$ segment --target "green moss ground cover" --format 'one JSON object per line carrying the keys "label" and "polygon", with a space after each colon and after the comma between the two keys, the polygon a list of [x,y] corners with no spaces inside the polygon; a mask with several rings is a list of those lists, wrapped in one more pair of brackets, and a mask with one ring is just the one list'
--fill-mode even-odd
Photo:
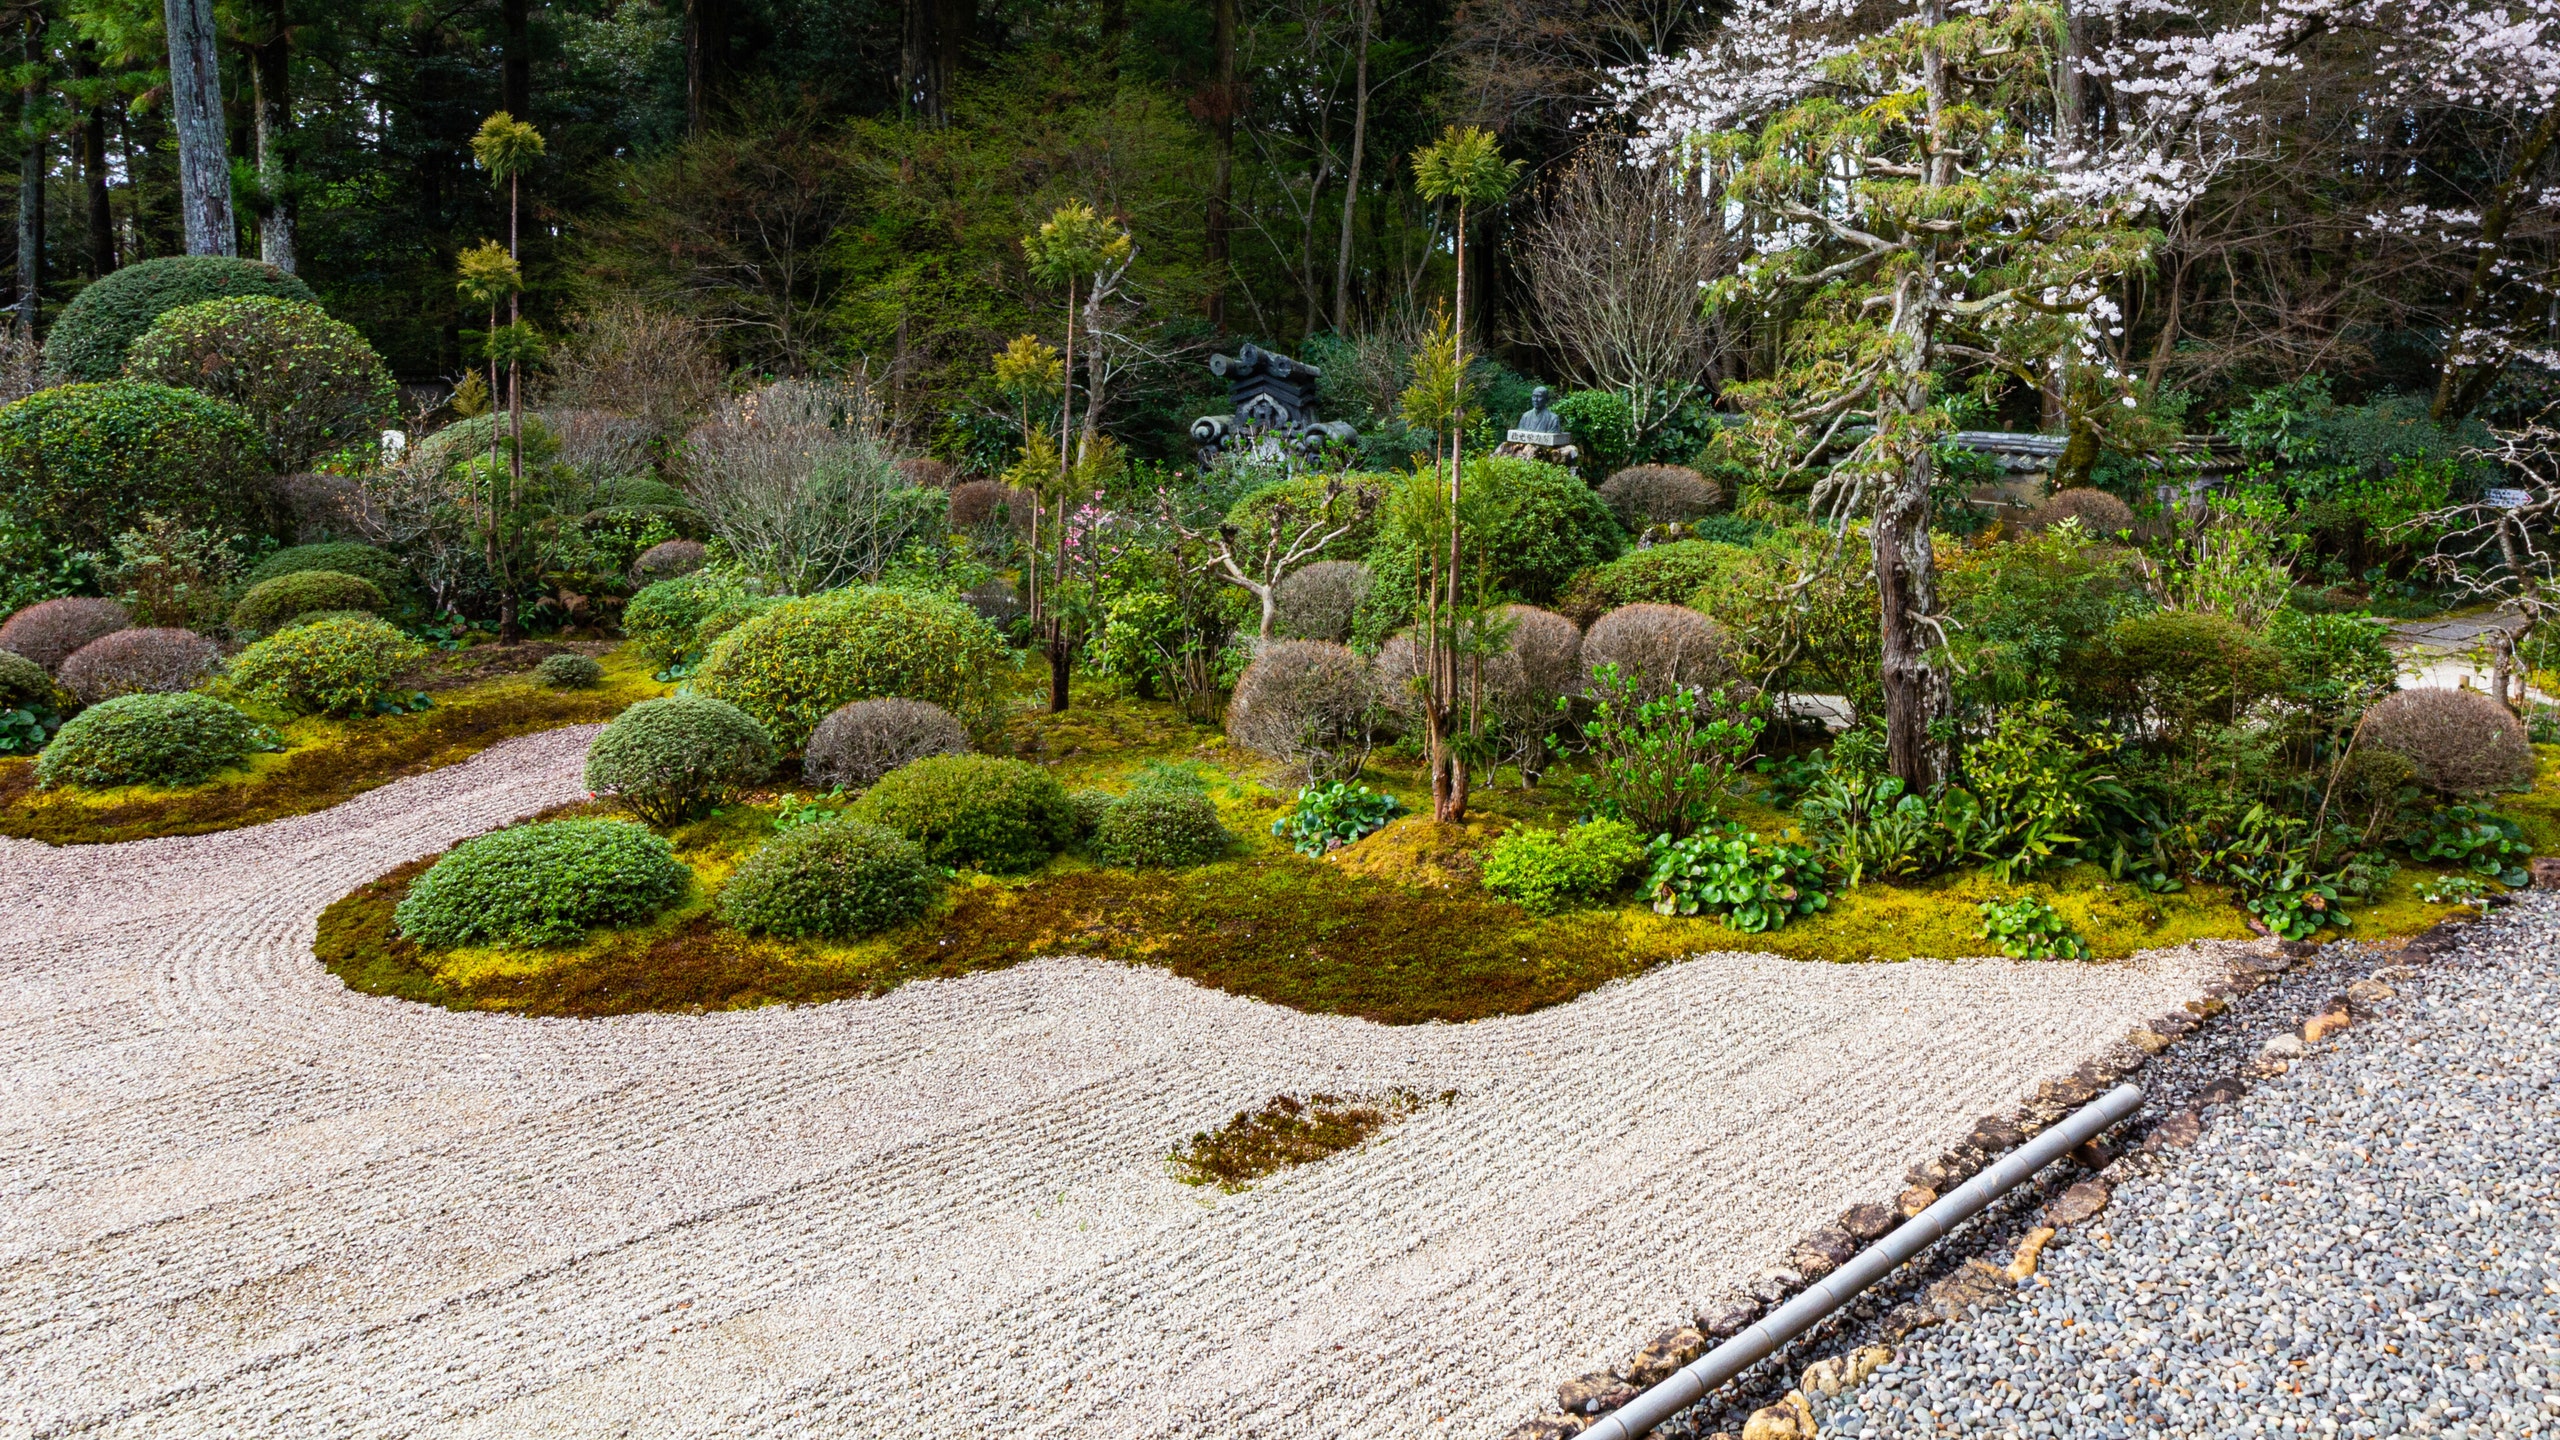
{"label": "green moss ground cover", "polygon": [[[422,951],[397,936],[390,913],[425,861],[385,876],[335,904],[320,920],[318,956],[353,987],[456,1008],[577,1016],[817,1002],[880,993],[914,978],[957,976],[1048,955],[1083,955],[1161,967],[1202,984],[1304,1010],[1396,1023],[1459,1021],[1533,1011],[1703,950],[1754,950],[1808,960],[1889,960],[1983,954],[1975,910],[1982,900],[2035,893],[2071,921],[2101,961],[2203,938],[2248,938],[2245,916],[2212,886],[2153,896],[2083,864],[2016,886],[1968,872],[1909,886],[1869,885],[1840,894],[1828,911],[1771,934],[1740,935],[1714,920],[1659,917],[1637,903],[1536,918],[1476,885],[1482,853],[1508,825],[1569,821],[1572,803],[1564,785],[1481,789],[1466,826],[1410,818],[1319,861],[1292,853],[1269,830],[1291,796],[1287,781],[1166,705],[1111,697],[1091,685],[1065,715],[1018,710],[1009,737],[1017,754],[1052,766],[1068,788],[1121,788],[1150,763],[1191,766],[1239,844],[1229,858],[1188,870],[1111,870],[1073,852],[1024,877],[965,876],[920,920],[852,943],[746,937],[719,922],[713,901],[724,878],[773,831],[780,795],[766,794],[671,834],[696,881],[687,899],[649,924],[550,949]],[[2405,866],[2381,903],[2357,911],[2358,937],[2413,933],[2454,911],[2417,900],[2427,870]],[[1373,767],[1370,784],[1427,809],[1418,769],[1389,759]],[[1787,816],[1738,800],[1731,813],[1768,835],[1789,829]]]}
{"label": "green moss ground cover", "polygon": [[[663,691],[649,676],[650,663],[627,648],[604,658],[604,682],[592,689],[563,691],[546,688],[525,671],[508,672],[510,658],[465,651],[435,660],[414,682],[436,694],[433,708],[411,715],[337,719],[310,717],[279,724],[283,750],[258,756],[199,785],[171,788],[132,786],[103,790],[35,789],[32,760],[0,760],[0,835],[59,844],[99,843],[224,831],[324,809],[396,779],[460,762],[501,741],[539,731],[609,719],[630,704]],[[537,647],[515,647],[527,667],[541,658]]]}

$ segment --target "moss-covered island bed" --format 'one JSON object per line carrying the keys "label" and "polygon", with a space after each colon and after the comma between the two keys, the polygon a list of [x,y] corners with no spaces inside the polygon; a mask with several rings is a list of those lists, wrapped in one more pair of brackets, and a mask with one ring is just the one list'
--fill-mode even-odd
{"label": "moss-covered island bed", "polygon": [[[665,833],[688,874],[683,896],[644,925],[590,931],[572,944],[425,949],[402,937],[393,912],[433,858],[402,866],[335,902],[318,920],[317,958],[354,989],[454,1008],[559,1016],[718,1010],[876,995],[915,978],[949,978],[1045,956],[1076,955],[1158,966],[1203,985],[1305,1011],[1402,1024],[1528,1013],[1700,951],[1762,951],[1804,960],[1879,961],[1991,954],[1978,929],[1982,901],[2033,895],[2064,918],[2100,963],[2196,940],[2252,938],[2249,917],[2217,886],[2153,894],[2084,862],[2011,884],[1974,869],[1906,885],[1873,882],[1837,891],[1828,908],[1767,933],[1741,934],[1717,919],[1657,915],[1637,900],[1535,914],[1482,888],[1483,855],[1506,829],[1569,823],[1575,802],[1556,775],[1532,790],[1512,782],[1477,792],[1469,823],[1442,827],[1412,814],[1318,859],[1295,853],[1272,827],[1290,809],[1295,781],[1164,704],[1110,696],[1095,684],[1063,715],[1016,710],[1005,742],[1073,790],[1123,792],[1150,776],[1183,775],[1210,799],[1233,844],[1223,857],[1185,868],[1119,869],[1080,844],[1024,875],[959,873],[919,918],[846,942],[746,934],[722,919],[718,895],[737,868],[806,805],[845,806],[788,786],[790,766],[766,789]],[[2439,869],[2407,864],[2355,916],[2352,934],[2366,938],[2413,933],[2460,909],[2420,898]],[[1419,769],[1389,757],[1371,765],[1367,784],[1427,810]],[[1791,832],[1790,816],[1737,796],[1728,816],[1769,837]],[[601,801],[549,816],[614,813]]]}
{"label": "moss-covered island bed", "polygon": [[485,645],[437,655],[403,678],[403,688],[428,696],[426,709],[393,715],[273,717],[280,749],[258,753],[196,785],[37,788],[33,759],[0,759],[0,836],[62,844],[92,844],[218,832],[319,811],[403,777],[458,763],[506,739],[550,729],[608,720],[636,701],[664,693],[648,659],[626,645],[598,655],[601,677],[588,688],[554,688],[533,673],[541,662],[554,656],[602,651],[604,647],[537,643],[513,646]]}

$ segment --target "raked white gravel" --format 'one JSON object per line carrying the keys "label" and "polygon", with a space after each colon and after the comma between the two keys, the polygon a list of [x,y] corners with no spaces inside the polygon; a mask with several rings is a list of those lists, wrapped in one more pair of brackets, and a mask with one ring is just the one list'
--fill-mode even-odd
{"label": "raked white gravel", "polygon": [[[830,1006],[585,1022],[460,1014],[349,992],[308,953],[317,911],[373,874],[576,794],[586,729],[531,737],[317,815],[219,836],[71,850],[0,841],[0,1434],[11,1436],[1493,1436],[1551,1402],[1556,1381],[1615,1360],[1852,1203],[1892,1194],[1905,1167],[2201,986],[2210,958],[2188,950],[2119,965],[1807,964],[1736,954],[1703,956],[1525,1018],[1399,1028],[1294,1012],[1196,987],[1158,971],[1059,958]],[[1274,1092],[1457,1090],[1359,1150],[1225,1197],[1169,1178],[1167,1149]]]}

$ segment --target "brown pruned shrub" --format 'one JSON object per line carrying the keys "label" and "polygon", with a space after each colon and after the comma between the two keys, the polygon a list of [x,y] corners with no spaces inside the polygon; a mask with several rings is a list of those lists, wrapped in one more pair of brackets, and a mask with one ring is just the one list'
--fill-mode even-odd
{"label": "brown pruned shrub", "polygon": [[1373,577],[1367,565],[1354,561],[1319,561],[1286,576],[1276,588],[1275,598],[1277,627],[1289,637],[1340,642],[1348,638],[1356,611],[1372,589]]}
{"label": "brown pruned shrub", "polygon": [[1610,476],[1599,488],[1600,495],[1630,534],[1640,534],[1650,526],[1691,522],[1720,509],[1724,498],[1718,486],[1693,468],[1673,465],[1641,465],[1625,468]]}
{"label": "brown pruned shrub", "polygon": [[220,659],[220,646],[204,635],[178,628],[133,628],[113,632],[90,642],[63,662],[58,673],[59,682],[85,705],[96,705],[121,695],[163,693],[190,690],[213,672]]}
{"label": "brown pruned shrub", "polygon": [[676,539],[659,543],[642,552],[633,563],[633,579],[636,587],[644,587],[655,582],[693,573],[703,567],[707,554],[706,547],[699,541]]}
{"label": "brown pruned shrub", "polygon": [[990,526],[1003,525],[1017,531],[1027,531],[1035,501],[1030,492],[1013,488],[993,480],[972,480],[954,487],[950,494],[948,522],[954,532],[971,533]]}
{"label": "brown pruned shrub", "polygon": [[934,704],[899,698],[861,700],[836,708],[819,723],[807,744],[803,770],[810,783],[854,791],[867,790],[884,775],[927,755],[968,753],[971,747],[965,730],[949,712]]}
{"label": "brown pruned shrub", "polygon": [[2135,515],[2123,500],[2102,490],[2080,487],[2055,492],[2023,522],[2029,530],[2041,531],[2068,520],[2076,520],[2083,529],[2098,537],[2112,537],[2135,527]]}
{"label": "brown pruned shrub", "polygon": [[1580,659],[1585,675],[1611,663],[1636,683],[1645,699],[1657,698],[1679,689],[1714,689],[1734,679],[1733,643],[1727,631],[1712,620],[1687,607],[1661,604],[1632,604],[1612,610],[1595,622],[1581,642]]}
{"label": "brown pruned shrub", "polygon": [[128,611],[116,601],[94,597],[64,597],[21,608],[0,626],[0,649],[12,651],[55,673],[77,651],[102,636],[130,627]]}
{"label": "brown pruned shrub", "polygon": [[1369,666],[1343,644],[1310,640],[1284,640],[1264,644],[1237,683],[1229,704],[1226,729],[1230,741],[1269,758],[1305,768],[1310,782],[1354,778],[1365,763],[1373,738],[1370,716],[1373,694]]}
{"label": "brown pruned shrub", "polygon": [[[1581,686],[1582,633],[1563,615],[1524,605],[1509,605],[1500,612],[1507,629],[1502,649],[1482,657],[1459,657],[1459,682],[1467,703],[1481,706],[1499,740],[1499,758],[1519,765],[1524,783],[1534,784],[1547,756],[1546,740],[1557,720],[1559,699]],[[1380,705],[1408,724],[1417,719],[1424,658],[1409,630],[1388,638],[1372,665],[1373,682]]]}
{"label": "brown pruned shrub", "polygon": [[944,490],[952,489],[959,476],[956,468],[947,461],[927,456],[902,457],[895,465],[907,486],[914,488]]}
{"label": "brown pruned shrub", "polygon": [[2445,794],[2472,795],[2530,785],[2534,775],[2534,754],[2521,719],[2486,692],[2455,688],[2423,687],[2398,691],[2368,708],[2361,726],[2361,744],[2396,753],[2409,761],[2421,782]]}

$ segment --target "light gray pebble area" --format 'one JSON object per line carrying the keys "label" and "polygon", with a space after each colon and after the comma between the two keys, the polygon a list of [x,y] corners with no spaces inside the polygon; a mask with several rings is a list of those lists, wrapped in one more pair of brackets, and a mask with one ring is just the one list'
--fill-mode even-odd
{"label": "light gray pebble area", "polygon": [[1814,1407],[1823,1434],[1844,1437],[1968,1436],[2345,1435],[2527,1436],[2560,1434],[2560,1041],[2560,901],[2536,892],[2466,935],[2437,965],[2391,973],[2396,996],[2284,1074],[2257,1082],[2240,1101],[2207,1108],[2205,1135],[2156,1174],[2120,1181],[2107,1211],[2045,1252],[2041,1269],[2010,1304],[1908,1338],[1897,1360],[1860,1388]]}
{"label": "light gray pebble area", "polygon": [[[2223,958],[2202,946],[2117,965],[1827,965],[1707,955],[1529,1017],[1396,1028],[1276,1009],[1143,969],[1056,958],[829,1006],[585,1022],[453,1013],[347,991],[309,956],[313,919],[332,899],[396,864],[577,795],[585,730],[534,736],[316,815],[231,834],[88,850],[0,845],[0,1436],[532,1436],[536,1435],[1495,1436],[1550,1401],[1558,1378],[1603,1366],[1747,1279],[1848,1204],[1893,1191],[1904,1168],[2205,985]],[[1278,1092],[1456,1089],[1361,1149],[1227,1197],[1175,1183],[1164,1157],[1182,1139]]]}

